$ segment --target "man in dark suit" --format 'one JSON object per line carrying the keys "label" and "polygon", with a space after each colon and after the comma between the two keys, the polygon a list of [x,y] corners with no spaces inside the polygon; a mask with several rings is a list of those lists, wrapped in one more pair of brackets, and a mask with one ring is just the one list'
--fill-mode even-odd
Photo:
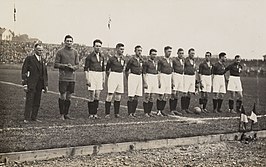
{"label": "man in dark suit", "polygon": [[30,121],[34,121],[41,122],[41,121],[37,119],[38,110],[39,110],[42,91],[43,89],[46,94],[48,87],[48,81],[47,68],[42,57],[43,53],[43,49],[42,44],[38,43],[34,45],[34,51],[31,55],[27,56],[23,64],[22,69],[22,82],[24,89],[26,93],[26,99],[24,115],[24,123],[28,123]]}

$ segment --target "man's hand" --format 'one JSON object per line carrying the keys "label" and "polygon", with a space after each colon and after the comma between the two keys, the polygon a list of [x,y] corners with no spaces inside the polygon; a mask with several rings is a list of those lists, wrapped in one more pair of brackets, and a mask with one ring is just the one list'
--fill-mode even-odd
{"label": "man's hand", "polygon": [[175,86],[175,84],[173,82],[171,85],[172,90]]}
{"label": "man's hand", "polygon": [[73,71],[74,71],[74,68],[70,63],[66,65],[67,68]]}
{"label": "man's hand", "polygon": [[143,85],[144,89],[148,89],[148,86],[146,82],[145,81]]}
{"label": "man's hand", "polygon": [[26,93],[28,92],[28,86],[27,85],[23,85],[23,88]]}
{"label": "man's hand", "polygon": [[43,93],[47,93],[48,89],[48,86],[45,86],[44,90],[43,88]]}
{"label": "man's hand", "polygon": [[87,81],[86,85],[89,87],[91,87],[91,82],[89,81]]}

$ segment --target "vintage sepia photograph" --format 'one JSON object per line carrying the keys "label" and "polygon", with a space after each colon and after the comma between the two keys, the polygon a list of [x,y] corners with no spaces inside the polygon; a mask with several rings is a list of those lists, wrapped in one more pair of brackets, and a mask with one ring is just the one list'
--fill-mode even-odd
{"label": "vintage sepia photograph", "polygon": [[266,167],[266,0],[87,0],[0,0],[0,154],[0,166],[11,167],[144,167],[218,167],[225,166],[236,167]]}

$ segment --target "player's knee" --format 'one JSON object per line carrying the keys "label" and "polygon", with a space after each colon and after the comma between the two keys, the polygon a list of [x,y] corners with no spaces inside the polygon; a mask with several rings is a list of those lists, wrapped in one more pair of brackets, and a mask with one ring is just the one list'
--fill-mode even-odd
{"label": "player's knee", "polygon": [[106,99],[106,101],[111,102],[112,100],[113,94],[109,93],[108,92]]}
{"label": "player's knee", "polygon": [[63,100],[66,100],[66,93],[60,93],[60,94],[59,98]]}
{"label": "player's knee", "polygon": [[66,100],[70,100],[72,95],[71,93],[67,93],[66,96]]}
{"label": "player's knee", "polygon": [[94,99],[99,100],[100,98],[100,91],[95,91],[95,95]]}
{"label": "player's knee", "polygon": [[134,96],[134,100],[138,100],[138,96]]}
{"label": "player's knee", "polygon": [[128,98],[129,101],[133,101],[134,99],[134,97],[130,96]]}
{"label": "player's knee", "polygon": [[120,101],[121,99],[121,94],[115,94],[115,98],[114,96],[115,101]]}

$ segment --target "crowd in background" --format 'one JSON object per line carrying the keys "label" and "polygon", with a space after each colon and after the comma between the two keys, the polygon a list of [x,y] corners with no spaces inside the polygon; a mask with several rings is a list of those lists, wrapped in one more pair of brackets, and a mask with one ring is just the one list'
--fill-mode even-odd
{"label": "crowd in background", "polygon": [[[34,43],[32,42],[24,42],[10,41],[6,41],[0,40],[0,64],[22,64],[26,56],[30,54],[32,52]],[[242,60],[241,64],[242,63],[244,67],[243,75],[247,76],[251,75],[255,75],[266,76],[266,62],[262,60]],[[61,47],[62,47],[62,44],[49,44],[43,43],[44,51],[44,58],[48,66],[53,66],[53,64],[57,50]],[[77,50],[79,54],[80,64],[82,66],[84,65],[84,61],[87,55],[93,51],[93,48],[89,46],[84,45],[74,44],[75,45],[73,47]],[[104,55],[106,59],[108,57],[114,54],[114,49],[112,48],[102,48],[103,55]],[[198,66],[203,60],[203,58],[196,57],[195,61]],[[219,59],[213,58],[212,62],[215,62]],[[228,60],[227,63],[231,63],[231,60]],[[126,60],[128,56],[130,55],[126,55]],[[145,55],[144,58],[146,57]]]}

